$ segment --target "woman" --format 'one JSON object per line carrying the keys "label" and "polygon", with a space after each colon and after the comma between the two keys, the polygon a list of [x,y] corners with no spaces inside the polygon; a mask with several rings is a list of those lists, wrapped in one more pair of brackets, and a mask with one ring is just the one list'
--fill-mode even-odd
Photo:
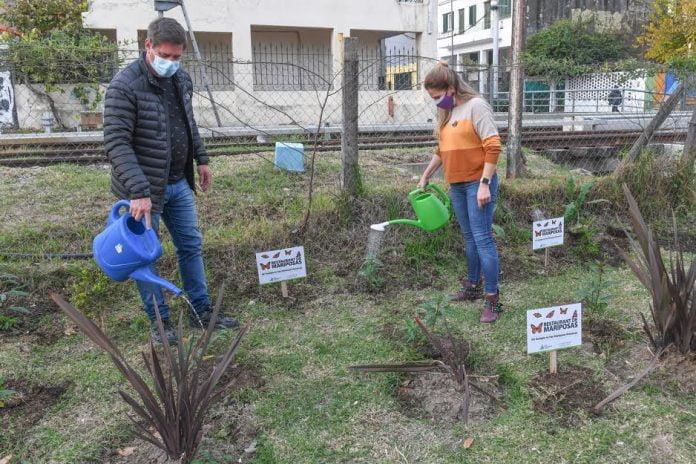
{"label": "woman", "polygon": [[424,83],[425,88],[438,107],[438,115],[435,134],[438,138],[439,145],[417,186],[424,188],[435,171],[442,165],[446,181],[451,184],[451,195],[455,213],[465,239],[468,274],[466,278],[461,279],[462,289],[451,298],[456,301],[474,301],[483,297],[485,306],[479,321],[486,323],[492,323],[499,319],[502,311],[498,286],[499,260],[495,242],[492,236],[492,220],[498,185],[496,166],[501,147],[500,140],[491,107],[445,63],[441,63],[427,74]]}

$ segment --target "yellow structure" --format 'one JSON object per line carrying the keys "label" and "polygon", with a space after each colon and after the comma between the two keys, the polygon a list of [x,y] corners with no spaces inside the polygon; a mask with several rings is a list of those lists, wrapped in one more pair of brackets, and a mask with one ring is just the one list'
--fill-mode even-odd
{"label": "yellow structure", "polygon": [[412,62],[414,63],[399,65],[387,66],[385,72],[386,90],[410,90],[418,88],[418,81],[417,62]]}

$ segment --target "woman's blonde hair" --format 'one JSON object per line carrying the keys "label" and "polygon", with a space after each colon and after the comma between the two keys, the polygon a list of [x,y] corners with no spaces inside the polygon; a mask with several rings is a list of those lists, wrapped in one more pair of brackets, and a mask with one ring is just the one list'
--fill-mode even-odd
{"label": "woman's blonde hair", "polygon": [[[465,102],[479,95],[476,91],[461,78],[455,71],[451,69],[446,61],[440,61],[426,76],[424,82],[425,89],[431,89],[446,90],[452,87],[455,89],[455,98]],[[450,119],[452,111],[451,109],[443,109],[438,107],[437,112],[437,123],[434,130],[434,134],[437,138],[441,129],[447,124]]]}

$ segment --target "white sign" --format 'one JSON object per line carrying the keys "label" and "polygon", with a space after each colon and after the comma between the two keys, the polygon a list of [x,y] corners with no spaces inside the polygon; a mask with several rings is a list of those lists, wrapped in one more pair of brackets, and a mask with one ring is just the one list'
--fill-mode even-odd
{"label": "white sign", "polygon": [[535,221],[533,224],[533,250],[546,248],[563,244],[564,234],[564,217],[558,217],[560,218],[547,219],[540,221]]}
{"label": "white sign", "polygon": [[266,252],[256,253],[256,259],[260,285],[276,282],[306,277],[306,268],[304,248],[301,246],[287,249],[283,249]]}
{"label": "white sign", "polygon": [[531,310],[527,311],[527,352],[532,353],[556,350],[581,345],[582,341],[582,311],[580,303]]}

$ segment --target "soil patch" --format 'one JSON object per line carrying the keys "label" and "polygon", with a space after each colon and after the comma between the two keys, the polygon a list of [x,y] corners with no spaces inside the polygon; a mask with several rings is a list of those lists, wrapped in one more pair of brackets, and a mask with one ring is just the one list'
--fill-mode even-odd
{"label": "soil patch", "polygon": [[[458,390],[458,386],[454,380],[449,374],[441,373],[428,373],[413,376],[402,383],[397,389],[395,393],[405,415],[409,417],[434,420],[440,423],[453,423],[462,421],[464,417],[464,392]],[[469,423],[480,423],[488,420],[501,410],[501,405],[473,388],[470,388]],[[502,396],[502,391],[500,387],[492,382],[479,382],[481,387],[498,397]]]}
{"label": "soil patch", "polygon": [[560,424],[567,427],[579,425],[585,416],[592,413],[591,408],[607,395],[600,382],[593,370],[582,366],[570,366],[560,369],[556,375],[548,372],[539,373],[530,383],[534,398],[533,402],[536,410],[552,418]]}
{"label": "soil patch", "polygon": [[70,383],[55,385],[35,385],[20,379],[6,379],[3,387],[16,393],[3,399],[3,407],[0,407],[0,423],[4,424],[0,440],[0,448],[24,436],[24,432],[32,427],[40,421],[50,408],[54,404],[61,398],[70,387]]}
{"label": "soil patch", "polygon": [[589,336],[593,351],[598,354],[603,354],[608,355],[624,346],[629,334],[620,324],[612,320],[606,319],[588,318],[583,327],[585,334]]}

